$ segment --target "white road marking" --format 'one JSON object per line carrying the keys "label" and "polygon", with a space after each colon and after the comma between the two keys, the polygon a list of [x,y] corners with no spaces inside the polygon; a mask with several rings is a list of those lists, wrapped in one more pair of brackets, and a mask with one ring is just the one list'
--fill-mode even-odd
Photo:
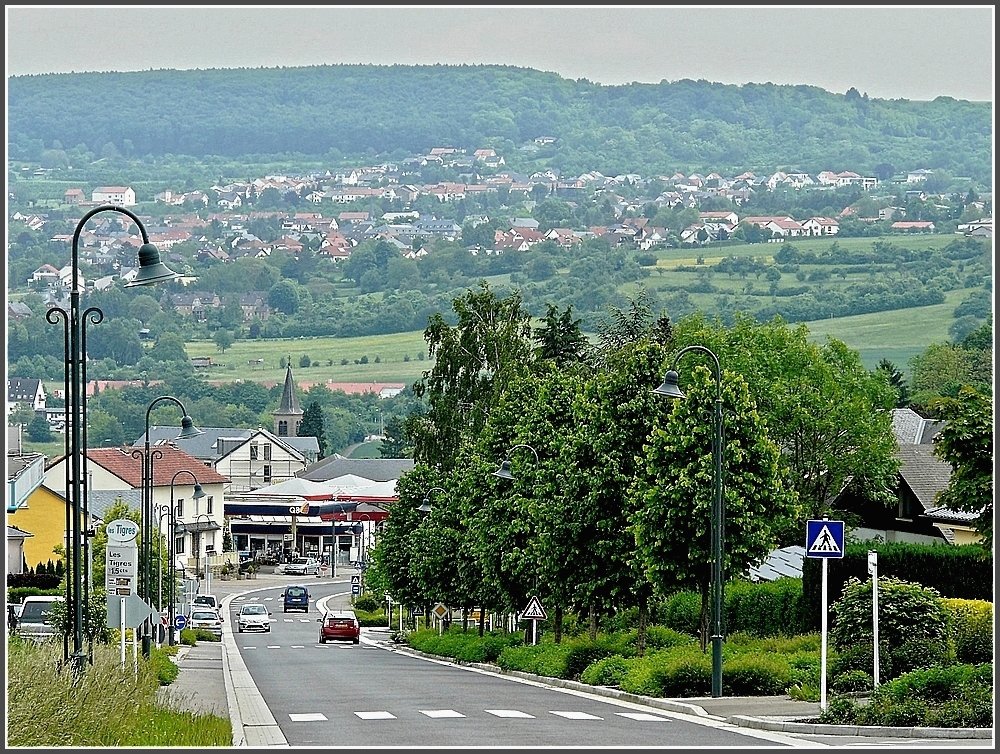
{"label": "white road marking", "polygon": [[486,709],[485,712],[503,718],[523,718],[534,719],[534,716],[517,710],[495,709],[497,710],[490,709]]}
{"label": "white road marking", "polygon": [[616,715],[639,721],[647,721],[668,722],[667,718],[640,712],[617,712]]}
{"label": "white road marking", "polygon": [[329,719],[322,713],[290,713],[289,716],[290,720],[294,722],[321,721],[325,721]]}
{"label": "white road marking", "polygon": [[448,709],[441,710],[418,710],[423,714],[432,718],[463,718],[466,716],[456,711]]}
{"label": "white road marking", "polygon": [[386,719],[397,719],[396,716],[386,711],[372,711],[370,712],[355,712],[354,714],[361,719],[367,720]]}
{"label": "white road marking", "polygon": [[569,711],[550,711],[551,714],[570,719],[585,720],[603,720],[603,718],[585,712]]}
{"label": "white road marking", "polygon": [[245,646],[241,648],[244,650],[255,650],[258,648],[254,646]]}
{"label": "white road marking", "polygon": [[291,645],[291,647],[289,648],[295,649],[300,648],[304,648],[304,645]]}
{"label": "white road marking", "polygon": [[268,645],[267,648],[270,649],[276,649],[281,648],[280,645]]}

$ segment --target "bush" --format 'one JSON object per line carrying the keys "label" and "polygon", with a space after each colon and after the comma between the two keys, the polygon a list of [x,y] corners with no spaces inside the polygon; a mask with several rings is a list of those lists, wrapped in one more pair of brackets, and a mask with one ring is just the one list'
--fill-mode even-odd
{"label": "bush", "polygon": [[868,673],[862,670],[850,670],[834,676],[830,684],[830,691],[841,693],[858,692],[867,692],[872,690],[874,682],[873,677]]}
{"label": "bush", "polygon": [[497,659],[497,666],[506,671],[517,670],[547,677],[560,678],[568,678],[566,661],[570,651],[570,647],[564,644],[543,643],[538,645],[513,646],[504,648]]}
{"label": "bush", "polygon": [[775,695],[784,693],[790,684],[792,677],[792,669],[787,660],[779,655],[744,654],[736,656],[723,664],[723,686],[730,694],[738,696],[765,695]]}
{"label": "bush", "polygon": [[806,615],[801,578],[782,578],[771,582],[754,583],[746,581],[735,581],[726,586],[725,601],[726,628],[728,632],[743,631],[760,636],[795,635],[808,631],[811,622]]}
{"label": "bush", "polygon": [[696,637],[700,635],[701,598],[697,592],[691,591],[681,591],[668,598],[661,609],[662,615],[658,615],[657,621],[667,627]]}
{"label": "bush", "polygon": [[[901,645],[890,650],[890,674],[886,677],[895,677],[914,670],[948,664],[949,656],[945,645],[938,641],[921,638],[913,638],[905,641]],[[881,670],[881,652],[880,654],[880,672]]]}
{"label": "bush", "polygon": [[621,655],[611,655],[595,662],[585,669],[580,677],[581,682],[591,685],[599,686],[618,687],[629,670],[629,661]]}
{"label": "bush", "polygon": [[949,637],[957,662],[975,664],[992,661],[994,654],[993,627],[993,604],[984,600],[970,600],[945,598],[942,602],[948,614],[949,622]]}
{"label": "bush", "polygon": [[616,653],[610,638],[599,637],[598,642],[582,641],[573,641],[568,644],[568,650],[565,661],[565,678],[574,679],[579,679],[586,668],[593,663]]}
{"label": "bush", "polygon": [[699,650],[668,655],[663,664],[653,668],[651,680],[656,690],[654,696],[669,697],[706,696],[711,693],[711,657]]}
{"label": "bush", "polygon": [[[665,649],[694,643],[698,640],[689,634],[659,625],[652,625],[647,628],[646,643],[647,650],[656,649]],[[630,643],[634,646],[638,637],[638,630],[630,632]]]}
{"label": "bush", "polygon": [[[947,613],[936,590],[914,583],[892,578],[879,579],[879,639],[890,647],[901,648],[905,643],[918,637],[923,642],[921,651],[932,652],[935,657],[942,657],[947,648]],[[835,617],[829,635],[836,650],[848,650],[859,645],[872,644],[872,585],[870,580],[862,582],[852,577],[844,588],[843,596],[829,608]],[[894,651],[893,658],[905,667],[905,658]]]}
{"label": "bush", "polygon": [[352,603],[355,610],[359,610],[367,612],[376,612],[382,610],[384,602],[379,600],[373,595],[369,593],[360,595],[353,599]]}

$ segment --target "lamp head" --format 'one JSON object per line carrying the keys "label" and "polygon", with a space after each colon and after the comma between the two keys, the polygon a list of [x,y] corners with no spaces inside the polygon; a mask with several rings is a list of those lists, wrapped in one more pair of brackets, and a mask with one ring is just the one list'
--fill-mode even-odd
{"label": "lamp head", "polygon": [[673,399],[681,399],[686,396],[680,389],[678,383],[678,373],[672,369],[666,372],[663,383],[652,391],[655,393]]}
{"label": "lamp head", "polygon": [[196,482],[194,486],[194,491],[192,495],[192,499],[197,500],[207,496],[200,484]]}
{"label": "lamp head", "polygon": [[180,433],[176,439],[188,439],[203,434],[203,431],[194,426],[192,418],[186,415],[182,417]]}
{"label": "lamp head", "polygon": [[427,513],[431,512],[432,508],[430,502],[429,497],[425,497],[420,505],[417,510],[422,513]]}
{"label": "lamp head", "polygon": [[507,459],[502,462],[500,467],[492,474],[500,479],[513,480],[514,476],[511,471],[511,463],[509,459]]}
{"label": "lamp head", "polygon": [[363,534],[364,528],[362,524],[359,522],[354,524],[352,530],[355,535],[359,535]]}
{"label": "lamp head", "polygon": [[180,274],[169,269],[165,264],[161,262],[159,252],[154,244],[146,242],[140,248],[138,254],[139,271],[135,279],[124,286],[131,287],[150,285],[179,278]]}

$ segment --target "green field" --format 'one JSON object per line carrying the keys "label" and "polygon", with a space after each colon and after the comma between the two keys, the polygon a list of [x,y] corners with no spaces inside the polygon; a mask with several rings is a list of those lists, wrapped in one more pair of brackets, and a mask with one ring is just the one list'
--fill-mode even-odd
{"label": "green field", "polygon": [[[184,346],[189,357],[211,357],[214,366],[198,369],[199,375],[209,380],[225,380],[280,381],[284,379],[284,372],[279,363],[281,357],[289,357],[297,381],[312,381],[402,383],[411,384],[433,365],[427,357],[427,347],[422,330],[403,333],[349,338],[327,337],[237,341],[223,353],[212,341],[189,341]],[[312,363],[309,367],[300,367],[300,358],[308,355]],[[255,359],[264,359],[263,364],[249,364]],[[359,363],[363,357],[367,357],[368,363]],[[345,359],[349,362],[345,365],[340,363]]]}

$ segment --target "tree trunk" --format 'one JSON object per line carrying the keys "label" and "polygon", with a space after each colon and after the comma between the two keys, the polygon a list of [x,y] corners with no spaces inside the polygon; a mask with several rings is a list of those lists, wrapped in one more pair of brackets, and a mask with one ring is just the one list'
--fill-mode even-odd
{"label": "tree trunk", "polygon": [[484,637],[484,629],[485,623],[486,611],[484,607],[482,607],[479,612],[478,629],[478,633],[479,637]]}
{"label": "tree trunk", "polygon": [[637,655],[638,657],[644,657],[648,620],[648,603],[644,600],[639,604],[638,615]]}
{"label": "tree trunk", "polygon": [[554,615],[554,641],[557,645],[561,643],[562,633],[563,606],[557,606]]}
{"label": "tree trunk", "polygon": [[588,620],[589,638],[593,643],[597,638],[598,616],[593,604],[590,604],[588,612]]}

